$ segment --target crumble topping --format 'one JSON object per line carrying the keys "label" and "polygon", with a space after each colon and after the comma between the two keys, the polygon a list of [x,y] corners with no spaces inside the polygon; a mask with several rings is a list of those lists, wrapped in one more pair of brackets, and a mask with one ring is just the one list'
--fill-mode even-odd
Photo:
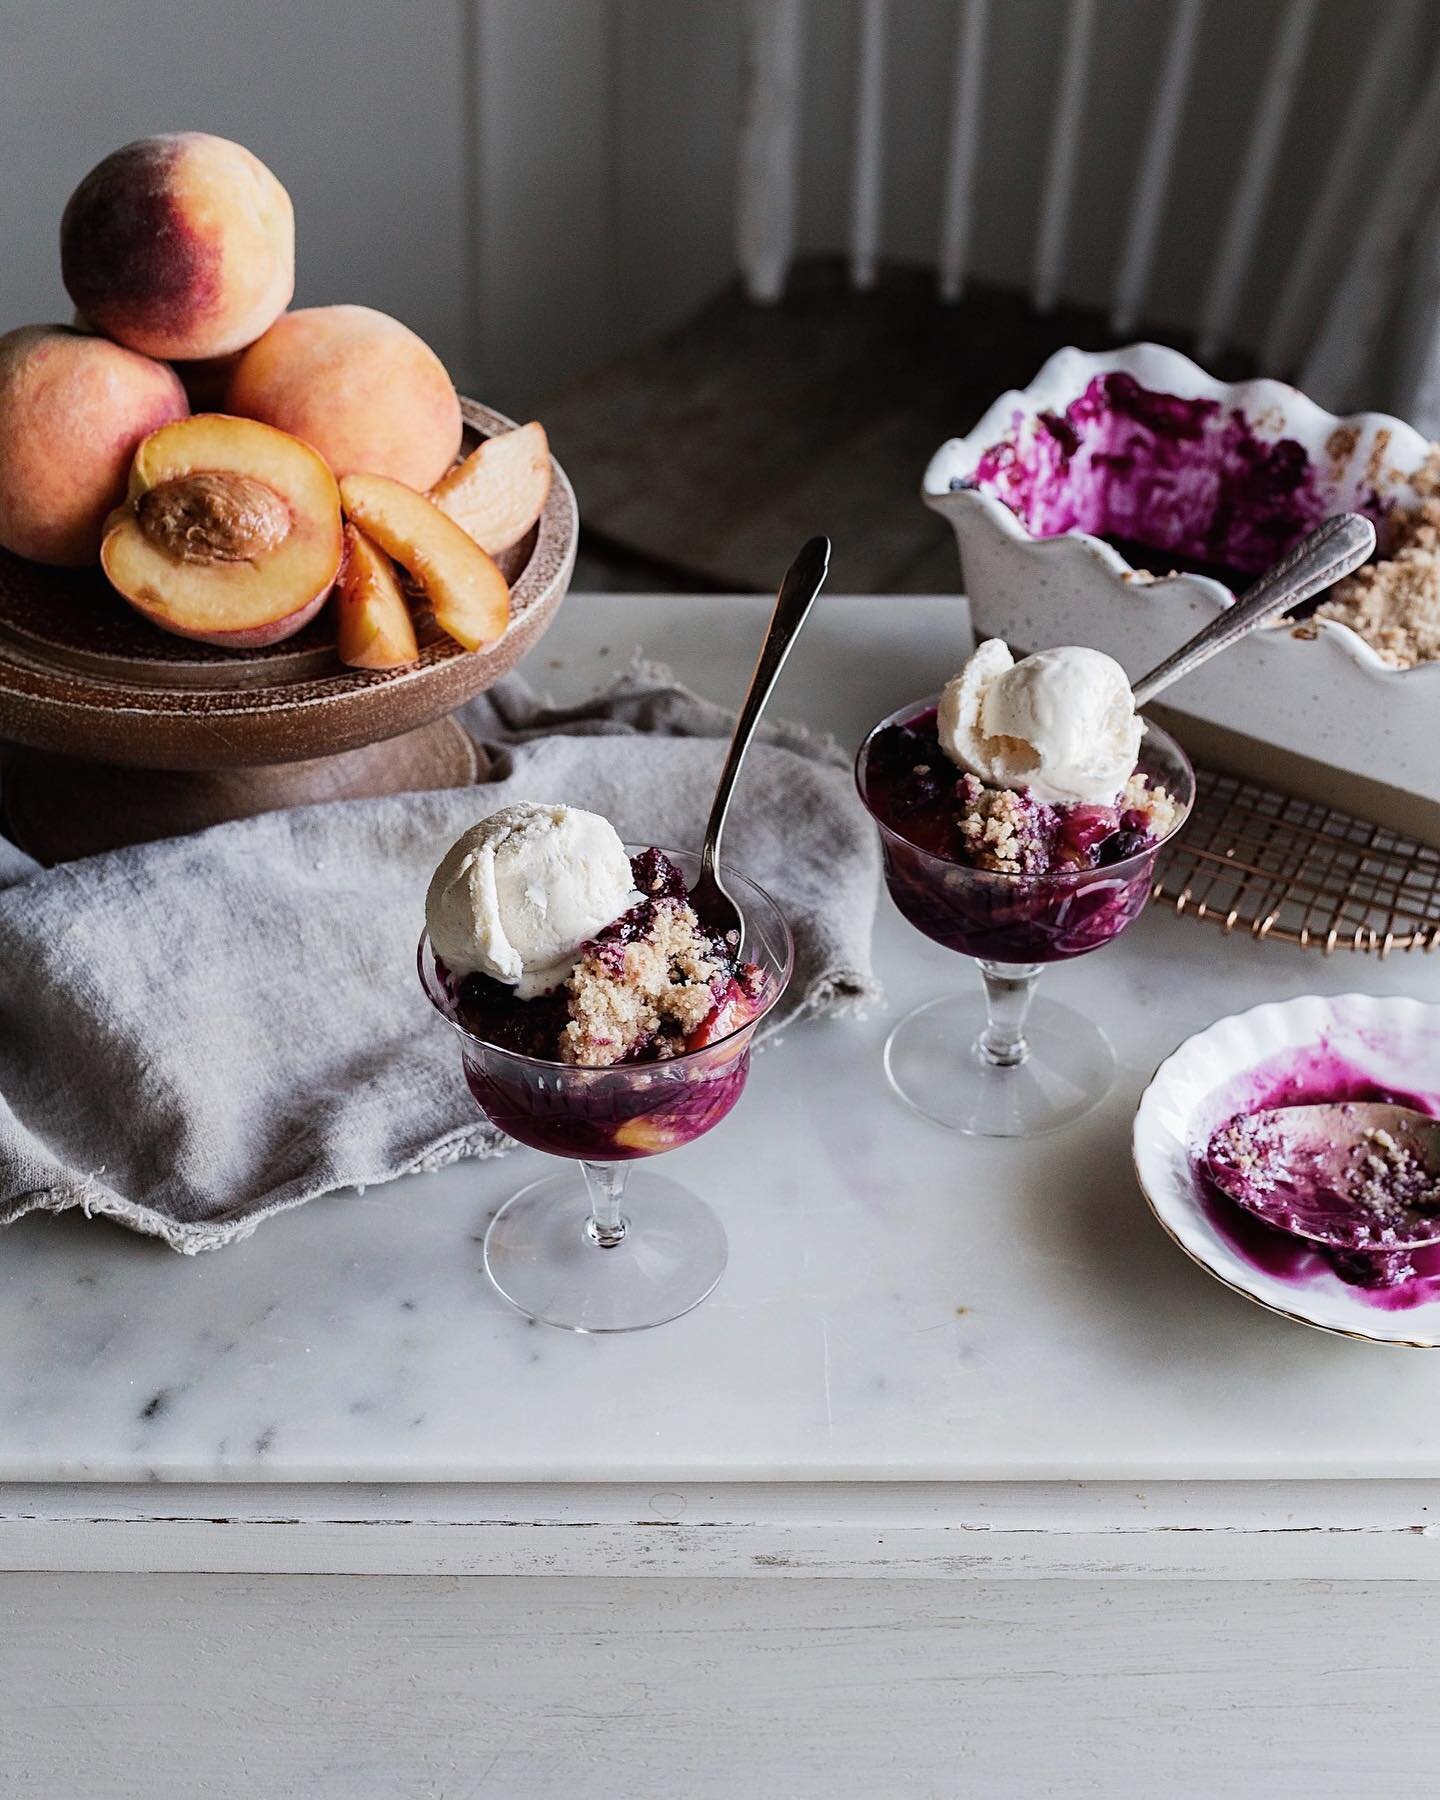
{"label": "crumble topping", "polygon": [[1137,770],[1130,777],[1117,802],[1122,812],[1135,812],[1142,816],[1148,837],[1159,840],[1173,831],[1181,819],[1183,809],[1163,785],[1152,785],[1147,775]]}
{"label": "crumble topping", "polygon": [[1440,1209],[1440,1184],[1426,1163],[1384,1128],[1372,1128],[1364,1131],[1362,1144],[1356,1146],[1357,1180],[1356,1199],[1375,1211],[1400,1206],[1426,1212]]}
{"label": "crumble topping", "polygon": [[1411,513],[1393,509],[1387,522],[1390,544],[1388,554],[1340,581],[1316,610],[1315,617],[1346,624],[1374,648],[1385,663],[1400,669],[1440,660],[1440,498],[1427,498]]}
{"label": "crumble topping", "polygon": [[600,942],[588,950],[577,965],[568,983],[570,1019],[560,1037],[560,1060],[577,1065],[601,1067],[621,1062],[644,1043],[658,1060],[683,1051],[686,1038],[716,1010],[718,988],[729,982],[730,967],[717,958],[715,940],[703,930],[692,908],[684,901],[664,897],[653,902],[647,932],[624,943]]}
{"label": "crumble topping", "polygon": [[642,899],[582,947],[571,975],[561,986],[522,1000],[515,988],[478,971],[463,977],[458,994],[459,1022],[474,1035],[504,1050],[578,1066],[607,1067],[624,1062],[667,1060],[717,1041],[758,1017],[767,1001],[767,975],[757,962],[738,963],[735,938],[706,929],[689,903],[683,874],[663,852],[652,848],[630,858],[632,878]]}
{"label": "crumble topping", "polygon": [[1048,862],[1047,840],[1038,827],[1039,807],[1016,791],[988,787],[972,774],[966,774],[957,785],[958,814],[957,831],[966,858],[978,867],[1004,873],[1022,873],[1043,868]]}

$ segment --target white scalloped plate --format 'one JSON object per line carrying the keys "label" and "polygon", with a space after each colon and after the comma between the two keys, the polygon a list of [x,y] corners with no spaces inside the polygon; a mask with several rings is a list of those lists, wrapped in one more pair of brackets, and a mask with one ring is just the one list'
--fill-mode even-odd
{"label": "white scalloped plate", "polygon": [[1317,1254],[1304,1272],[1288,1278],[1262,1269],[1233,1244],[1207,1213],[1194,1163],[1214,1130],[1242,1104],[1245,1081],[1261,1065],[1294,1052],[1330,1052],[1381,1085],[1405,1092],[1440,1095],[1440,1006],[1405,998],[1347,995],[1334,997],[1307,996],[1227,1017],[1187,1040],[1161,1065],[1141,1098],[1133,1129],[1133,1155],[1140,1188],[1161,1226],[1187,1255],[1228,1287],[1283,1317],[1324,1330],[1372,1342],[1422,1348],[1440,1348],[1440,1281],[1434,1298],[1391,1311],[1340,1280]]}

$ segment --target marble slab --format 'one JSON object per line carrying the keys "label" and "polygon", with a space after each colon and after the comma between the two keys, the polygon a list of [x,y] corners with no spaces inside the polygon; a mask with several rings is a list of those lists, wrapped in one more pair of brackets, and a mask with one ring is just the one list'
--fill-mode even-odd
{"label": "marble slab", "polygon": [[[1224,1012],[1306,991],[1440,994],[1440,960],[1319,955],[1222,937],[1212,928],[1153,909],[1119,945],[1046,975],[1047,989],[1101,1021],[1118,1047],[1121,1077],[1107,1104],[1072,1130],[1027,1144],[962,1141],[912,1116],[884,1087],[879,1051],[897,1011],[971,976],[965,964],[911,932],[883,901],[875,951],[889,1003],[866,1021],[806,1026],[760,1058],[740,1108],[716,1133],[670,1157],[672,1170],[718,1203],[730,1232],[731,1267],[707,1305],[661,1330],[608,1340],[532,1327],[498,1300],[481,1273],[480,1242],[489,1215],[545,1161],[531,1151],[325,1199],[266,1224],[249,1242],[190,1260],[100,1222],[32,1217],[0,1236],[0,1480],[715,1481],[769,1479],[1116,1479],[1440,1476],[1440,1357],[1329,1338],[1268,1315],[1210,1280],[1169,1244],[1144,1207],[1129,1166],[1129,1116],[1151,1070],[1184,1036]],[[964,605],[954,599],[824,598],[783,682],[776,707],[853,742],[880,713],[939,684],[969,641]],[[560,698],[581,694],[641,646],[717,699],[739,697],[769,604],[765,598],[575,595],[528,666]]]}

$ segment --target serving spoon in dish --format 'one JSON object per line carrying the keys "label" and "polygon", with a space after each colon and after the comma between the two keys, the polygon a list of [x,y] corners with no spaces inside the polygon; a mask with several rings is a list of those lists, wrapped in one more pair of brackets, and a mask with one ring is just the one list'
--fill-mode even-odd
{"label": "serving spoon in dish", "polygon": [[1417,1248],[1440,1241],[1440,1119],[1397,1104],[1346,1101],[1265,1109],[1233,1120],[1212,1135],[1204,1157],[1207,1174],[1224,1194],[1267,1225],[1340,1253],[1385,1254]]}
{"label": "serving spoon in dish", "polygon": [[1373,522],[1359,513],[1334,514],[1294,546],[1228,607],[1162,662],[1131,685],[1135,708],[1144,706],[1151,698],[1270,620],[1317,595],[1364,563],[1376,548],[1376,534]]}
{"label": "serving spoon in dish", "polygon": [[704,834],[700,872],[687,898],[703,925],[728,937],[737,962],[743,953],[745,926],[743,914],[724,887],[718,864],[720,841],[738,775],[764,709],[795,640],[825,580],[831,552],[830,538],[822,535],[808,539],[786,572],[722,768]]}

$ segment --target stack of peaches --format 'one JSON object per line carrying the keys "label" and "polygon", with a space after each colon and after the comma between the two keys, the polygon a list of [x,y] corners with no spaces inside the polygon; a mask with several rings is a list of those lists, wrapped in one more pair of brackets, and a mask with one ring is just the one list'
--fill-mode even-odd
{"label": "stack of peaches", "polygon": [[0,337],[0,547],[38,562],[78,568],[98,561],[119,595],[160,629],[232,649],[269,646],[299,631],[335,592],[338,651],[343,662],[366,670],[401,667],[419,656],[413,607],[468,650],[484,648],[504,634],[511,610],[507,581],[494,559],[523,539],[543,509],[552,472],[544,430],[536,422],[486,441],[463,462],[461,405],[442,363],[420,338],[392,317],[359,305],[286,310],[294,290],[294,220],[289,194],[267,167],[240,145],[200,132],[142,138],[107,157],[74,190],[61,221],[62,279],[77,310],[73,325],[27,325]]}

